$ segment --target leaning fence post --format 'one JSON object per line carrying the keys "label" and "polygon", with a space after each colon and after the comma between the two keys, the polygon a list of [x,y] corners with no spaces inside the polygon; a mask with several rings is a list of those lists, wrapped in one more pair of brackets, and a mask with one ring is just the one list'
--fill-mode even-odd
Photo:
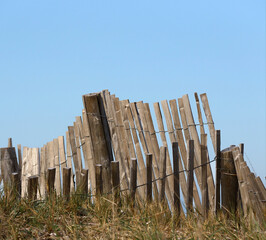
{"label": "leaning fence post", "polygon": [[165,186],[166,168],[166,147],[162,146],[161,148],[160,146],[160,152],[159,173],[160,178],[159,185],[159,201],[162,203],[164,201],[165,197]]}
{"label": "leaning fence post", "polygon": [[11,148],[12,146],[12,138],[8,138],[8,148]]}
{"label": "leaning fence post", "polygon": [[64,167],[63,170],[63,195],[66,199],[68,201],[70,197],[70,193],[71,179],[71,168],[67,167]]}
{"label": "leaning fence post", "polygon": [[102,195],[103,189],[102,174],[102,166],[101,164],[97,164],[95,165],[96,179],[96,194],[98,198]]}
{"label": "leaning fence post", "polygon": [[54,186],[55,180],[56,168],[48,168],[47,171],[47,193],[50,197],[51,195],[54,191],[55,190]]}
{"label": "leaning fence post", "polygon": [[220,153],[221,141],[220,130],[216,130],[216,178],[215,195],[215,212],[216,216],[220,208],[220,192],[221,174],[221,151]]}
{"label": "leaning fence post", "polygon": [[135,201],[136,186],[137,180],[137,159],[133,158],[131,159],[130,174],[130,196],[132,200],[133,204]]}
{"label": "leaning fence post", "polygon": [[147,189],[146,194],[147,194],[146,196],[147,202],[151,202],[152,200],[152,154],[146,154],[146,174]]}
{"label": "leaning fence post", "polygon": [[112,161],[111,164],[112,183],[112,189],[114,201],[117,205],[119,203],[120,193],[120,183],[119,166],[119,162],[117,161]]}
{"label": "leaning fence post", "polygon": [[201,134],[201,162],[202,168],[201,166],[202,184],[202,203],[203,215],[205,219],[207,218],[208,214],[208,195],[207,176],[207,134]]}
{"label": "leaning fence post", "polygon": [[174,177],[174,199],[175,213],[178,218],[180,215],[180,210],[181,206],[180,201],[180,190],[179,173],[179,163],[178,146],[178,142],[173,142],[172,145],[173,155],[173,159]]}
{"label": "leaning fence post", "polygon": [[27,186],[28,194],[28,199],[31,200],[36,200],[37,196],[38,180],[38,176],[30,176],[28,179],[28,188]]}
{"label": "leaning fence post", "polygon": [[194,177],[193,179],[194,167],[194,140],[189,140],[188,143],[188,172],[187,189],[187,202],[186,200],[187,208],[187,213],[192,212],[193,208],[193,185]]}

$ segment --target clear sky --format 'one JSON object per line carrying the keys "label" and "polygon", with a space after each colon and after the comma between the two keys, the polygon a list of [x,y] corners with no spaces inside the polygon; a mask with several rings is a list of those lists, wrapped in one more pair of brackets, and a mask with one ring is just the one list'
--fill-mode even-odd
{"label": "clear sky", "polygon": [[165,99],[174,99],[188,93],[193,105],[194,101],[193,92],[207,93],[212,111],[216,129],[221,129],[223,148],[244,142],[246,153],[257,174],[264,178],[266,174],[265,107],[265,0],[183,1],[150,1],[144,0],[122,1],[74,1],[60,0],[30,1],[26,0],[12,1],[0,1],[0,107],[1,111],[0,124],[0,147],[6,147],[8,137],[12,137],[15,145],[20,143],[24,146],[39,147],[56,137],[64,135],[68,125],[72,124],[76,116],[81,115],[83,94],[108,89],[122,99],[128,98],[132,101],[142,100],[151,103]]}

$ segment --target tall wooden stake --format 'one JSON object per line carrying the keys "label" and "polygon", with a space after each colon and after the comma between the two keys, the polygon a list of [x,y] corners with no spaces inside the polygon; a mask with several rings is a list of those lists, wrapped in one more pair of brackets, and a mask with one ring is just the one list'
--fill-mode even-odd
{"label": "tall wooden stake", "polygon": [[130,174],[130,196],[133,202],[135,201],[135,197],[137,181],[137,159],[131,159]]}
{"label": "tall wooden stake", "polygon": [[187,211],[188,213],[193,211],[193,187],[194,175],[193,177],[194,171],[194,140],[189,140],[188,143],[188,172],[187,189],[187,202],[186,200],[187,207]]}
{"label": "tall wooden stake", "polygon": [[167,148],[162,146],[161,148],[160,146],[160,164],[159,171],[160,175],[159,190],[159,201],[162,202],[164,201],[165,197],[165,184],[166,168],[166,150]]}
{"label": "tall wooden stake", "polygon": [[221,141],[220,130],[216,130],[216,171],[215,196],[215,212],[216,216],[220,208],[220,192],[221,174],[221,151],[220,153]]}
{"label": "tall wooden stake", "polygon": [[207,134],[201,134],[201,162],[202,168],[201,166],[202,174],[202,203],[203,215],[205,219],[207,218],[208,214],[208,194],[207,175],[207,164],[206,166],[207,160]]}
{"label": "tall wooden stake", "polygon": [[179,173],[179,159],[178,148],[178,144],[177,142],[173,142],[172,144],[173,154],[173,159],[174,177],[174,199],[175,213],[178,218],[180,215],[180,210],[181,206],[180,201],[180,190]]}
{"label": "tall wooden stake", "polygon": [[152,154],[146,154],[146,174],[147,180],[146,178],[147,186],[147,192],[146,190],[147,197],[146,195],[147,202],[151,202],[152,200]]}

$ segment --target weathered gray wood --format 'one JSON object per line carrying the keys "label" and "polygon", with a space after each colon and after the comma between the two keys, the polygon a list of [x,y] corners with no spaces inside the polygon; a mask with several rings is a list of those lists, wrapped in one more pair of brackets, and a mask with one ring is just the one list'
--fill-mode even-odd
{"label": "weathered gray wood", "polygon": [[235,213],[237,208],[238,183],[232,152],[231,150],[221,151],[221,198],[222,208],[225,210],[224,213],[229,213],[227,212]]}
{"label": "weathered gray wood", "polygon": [[130,197],[133,203],[134,203],[135,199],[136,190],[137,180],[137,159],[131,159],[130,174]]}
{"label": "weathered gray wood", "polygon": [[176,216],[179,217],[181,212],[181,208],[180,193],[180,181],[179,174],[180,176],[179,169],[179,160],[180,162],[178,151],[179,151],[178,142],[173,142],[172,144],[173,156],[173,160],[174,178],[174,207]]}
{"label": "weathered gray wood", "polygon": [[61,186],[60,169],[59,152],[59,143],[57,138],[53,140],[53,144],[55,165],[54,167],[56,168],[55,182],[55,186],[56,194],[59,195],[61,194]]}
{"label": "weathered gray wood", "polygon": [[71,168],[67,167],[64,167],[63,170],[63,195],[66,199],[68,201],[70,197],[71,185],[71,177],[72,173],[71,172]]}
{"label": "weathered gray wood", "polygon": [[[150,135],[152,147],[151,145],[151,147],[153,150],[154,155],[155,153],[156,159],[159,159],[160,153],[159,145],[155,130],[151,114],[149,104],[147,103],[143,104],[145,105],[146,111],[145,111],[147,123]],[[174,200],[172,194],[172,189],[170,189],[168,179],[167,181],[167,177],[165,181],[165,186],[166,196],[168,201],[171,208],[172,210],[174,207]],[[159,176],[159,163],[158,161],[154,161],[153,164],[154,173],[156,178],[160,177]]]}
{"label": "weathered gray wood", "polygon": [[147,177],[146,181],[147,185],[146,192],[146,198],[148,203],[152,201],[152,154],[146,154],[146,177]]}
{"label": "weathered gray wood", "polygon": [[71,146],[72,156],[75,170],[76,180],[76,186],[80,185],[79,184],[81,169],[81,163],[79,161],[77,154],[77,148],[75,140],[74,128],[73,126],[69,126],[68,128],[70,144]]}
{"label": "weathered gray wood", "polygon": [[194,140],[189,140],[187,146],[188,144],[188,172],[187,189],[187,198],[186,202],[187,208],[187,212],[192,212],[193,210],[193,187],[194,175],[193,177],[194,169]]}
{"label": "weathered gray wood", "polygon": [[[71,176],[70,187],[70,191],[71,193],[75,191],[74,179],[73,172],[72,162],[71,147],[69,133],[70,132],[66,131],[66,142],[67,158],[66,156],[67,164],[67,168],[70,168]],[[94,164],[93,167],[94,169]]]}
{"label": "weathered gray wood", "polygon": [[216,174],[215,191],[215,213],[217,214],[220,209],[220,202],[221,204],[220,195],[220,189],[221,179],[221,154],[220,150],[221,142],[220,130],[216,130]]}
{"label": "weathered gray wood", "polygon": [[202,213],[205,219],[208,217],[209,206],[208,201],[208,194],[207,175],[207,138],[207,134],[201,134],[201,162],[202,168],[201,166],[202,184]]}
{"label": "weathered gray wood", "polygon": [[202,103],[204,111],[208,124],[209,131],[213,146],[214,151],[216,151],[216,147],[215,132],[214,122],[212,116],[210,109],[209,103],[208,100],[206,93],[204,93],[200,95],[200,96]]}
{"label": "weathered gray wood", "polygon": [[[178,117],[177,109],[175,109],[175,106],[172,106],[173,112],[171,117],[170,109],[166,100],[163,101],[161,101],[162,106],[166,120],[168,132],[169,134],[170,140],[172,143],[176,141],[181,140],[181,147],[183,147],[182,144],[183,136],[181,137],[182,136],[177,137],[175,132],[174,129],[172,121],[172,117],[173,115],[173,119],[174,119],[174,115],[177,115],[177,117],[175,116],[176,119],[175,120],[177,125],[180,125],[179,119]],[[193,193],[195,205],[198,211],[201,212],[201,204],[198,191],[194,180],[193,185]],[[182,172],[180,176],[181,182],[181,186],[183,194],[184,193],[186,192],[186,183],[185,174],[186,173]],[[180,161],[179,166],[180,170],[183,171],[183,167],[182,163]],[[187,163],[187,159],[184,160],[184,165],[188,164]],[[186,150],[181,149],[184,151]],[[171,104],[174,105],[174,103]],[[183,195],[186,196],[186,194]]]}
{"label": "weathered gray wood", "polygon": [[95,165],[96,181],[96,194],[98,198],[102,195],[103,191],[103,187],[102,172],[102,166],[101,164],[97,164]]}
{"label": "weathered gray wood", "polygon": [[30,176],[28,179],[28,184],[27,188],[28,198],[30,200],[36,200],[37,198],[38,181],[38,176]]}
{"label": "weathered gray wood", "polygon": [[44,198],[46,193],[46,165],[45,156],[46,154],[45,147],[44,145],[41,149],[40,154],[40,176],[39,180],[40,190],[40,198]]}
{"label": "weathered gray wood", "polygon": [[194,94],[196,102],[197,110],[198,114],[198,118],[200,126],[200,132],[201,134],[205,134],[204,126],[203,124],[202,115],[201,111],[200,104],[198,96],[199,95],[195,92]]}
{"label": "weathered gray wood", "polygon": [[21,144],[18,144],[17,146],[18,160],[18,164],[19,172],[18,172],[20,176],[18,177],[21,178],[21,174],[22,162],[22,155]]}
{"label": "weathered gray wood", "polygon": [[165,201],[165,186],[166,170],[166,147],[162,147],[164,146],[160,147],[160,173],[159,190],[159,200],[161,203]]}
{"label": "weathered gray wood", "polygon": [[[182,98],[183,105],[190,133],[191,137],[194,141],[195,151],[195,163],[200,166],[200,155],[201,157],[200,148],[200,143],[199,138],[194,120],[189,100],[188,95],[184,95]],[[210,207],[213,207],[213,203],[214,201],[213,197],[215,194],[215,190],[213,177],[210,165],[207,165],[207,172],[208,190]],[[196,172],[196,176],[201,190],[201,185],[200,170],[198,167],[195,172]],[[208,156],[207,161],[209,161],[209,157]]]}
{"label": "weathered gray wood", "polygon": [[51,196],[54,192],[56,190],[55,188],[56,172],[56,168],[48,168],[47,171],[47,192],[48,196]]}
{"label": "weathered gray wood", "polygon": [[74,129],[74,133],[76,146],[77,152],[77,156],[80,167],[80,172],[81,170],[84,166],[83,166],[81,153],[82,143],[80,141],[80,137],[78,136],[80,136],[79,132],[80,134],[79,128],[77,122],[75,122],[73,123]]}
{"label": "weathered gray wood", "polygon": [[86,112],[89,124],[92,141],[93,154],[95,162],[95,164],[102,164],[103,180],[103,189],[105,193],[109,192],[111,189],[111,181],[110,183],[111,176],[110,161],[112,160],[109,155],[106,136],[105,137],[104,126],[102,120],[102,118],[98,101],[98,98],[100,98],[100,94],[92,94],[88,95],[83,95],[83,102]]}
{"label": "weathered gray wood", "polygon": [[11,147],[7,148],[0,148],[0,159],[1,169],[4,186],[4,191],[6,192],[10,190],[11,190],[11,185],[12,181],[11,176],[13,172],[18,172],[19,168],[18,166],[15,148]]}

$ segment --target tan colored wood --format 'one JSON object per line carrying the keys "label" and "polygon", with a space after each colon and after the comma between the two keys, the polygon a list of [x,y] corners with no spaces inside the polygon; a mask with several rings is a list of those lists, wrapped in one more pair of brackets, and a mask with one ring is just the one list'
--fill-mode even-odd
{"label": "tan colored wood", "polygon": [[[21,175],[22,160],[22,153],[21,144],[19,144],[17,145],[18,159],[18,163],[19,171],[19,175]],[[21,176],[18,177],[21,178]]]}
{"label": "tan colored wood", "polygon": [[[67,168],[70,168],[70,173],[71,171],[70,176],[70,191],[72,194],[75,190],[74,180],[72,164],[72,160],[71,147],[69,133],[70,132],[66,131],[66,144],[67,156],[66,160],[67,158]],[[94,169],[94,166],[93,167]]]}
{"label": "tan colored wood", "polygon": [[56,168],[55,183],[55,188],[57,195],[60,195],[61,193],[61,186],[60,169],[59,152],[59,145],[58,140],[57,138],[53,140],[53,149],[54,155],[55,165],[54,167]]}
{"label": "tan colored wood", "polygon": [[77,156],[80,168],[81,170],[84,167],[82,161],[81,151],[82,147],[82,143],[80,141],[80,133],[79,128],[77,122],[75,122],[73,123],[74,129],[74,133],[76,145],[77,152]]}
{"label": "tan colored wood", "polygon": [[75,170],[76,180],[76,186],[80,185],[79,184],[79,180],[81,169],[81,163],[79,161],[77,153],[77,149],[75,139],[74,128],[73,126],[69,126],[68,128],[70,144],[71,146],[72,156]]}
{"label": "tan colored wood", "polygon": [[46,172],[45,174],[46,168],[46,161],[45,154],[46,154],[45,150],[45,146],[44,145],[41,149],[40,154],[40,176],[39,180],[40,190],[40,198],[43,199],[45,198],[46,192]]}
{"label": "tan colored wood", "polygon": [[84,144],[83,148],[86,152],[86,154],[84,157],[85,167],[89,169],[89,182],[91,189],[92,194],[95,195],[96,191],[95,174],[94,160],[93,155],[92,142],[90,130],[87,116],[85,110],[83,110],[82,113],[82,120],[83,118],[82,124],[83,136],[84,140]]}
{"label": "tan colored wood", "polygon": [[100,113],[100,109],[99,105],[98,98],[100,98],[100,94],[92,94],[88,95],[83,95],[83,102],[84,106],[87,116],[90,128],[91,135],[92,139],[93,154],[95,162],[95,164],[100,164],[104,167],[102,168],[103,180],[103,190],[105,194],[111,190],[110,178],[111,180],[111,174],[110,163],[111,159],[109,155],[106,137],[104,131],[104,126],[102,121],[102,117]]}
{"label": "tan colored wood", "polygon": [[183,130],[186,142],[190,140],[191,138],[189,130],[187,121],[185,112],[184,107],[183,100],[182,98],[178,98],[178,103],[180,114],[181,119],[183,128]]}
{"label": "tan colored wood", "polygon": [[[120,101],[123,118],[123,124],[124,124],[127,135],[127,140],[131,159],[136,159],[137,157],[136,152],[133,141],[133,137],[131,133],[130,125],[129,123],[127,111],[127,107],[129,107],[129,100],[122,100],[124,101]],[[145,199],[145,192],[143,187],[141,188],[136,189],[136,191],[140,198],[143,200]],[[144,182],[141,175],[140,169],[138,167],[136,168],[138,176],[137,182],[140,186]]]}
{"label": "tan colored wood", "polygon": [[21,195],[23,198],[26,197],[27,193],[27,184],[28,186],[27,182],[28,166],[28,147],[23,147],[23,155],[22,162],[21,179]]}
{"label": "tan colored wood", "polygon": [[263,200],[266,200],[266,190],[262,181],[260,177],[258,175],[256,178],[256,181],[258,185],[263,196]]}
{"label": "tan colored wood", "polygon": [[[161,102],[164,114],[166,119],[167,127],[170,139],[170,140],[172,143],[176,141],[181,140],[182,149],[183,147],[182,145],[184,142],[184,140],[182,144],[183,137],[180,140],[181,137],[179,132],[179,137],[176,136],[173,125],[172,118],[169,107],[166,99]],[[195,205],[198,211],[201,212],[202,209],[198,191],[194,180],[193,183],[193,193]],[[184,196],[186,196],[186,184],[185,174],[183,171],[180,176],[181,178],[181,184],[182,192],[185,193]],[[181,162],[180,161],[179,166],[180,170],[182,171],[184,170]],[[175,119],[177,125],[180,125],[180,120],[178,123],[179,117],[175,117],[178,119]],[[174,105],[173,107],[175,115],[177,113],[177,109],[174,108]],[[186,161],[185,159],[184,164],[186,164],[187,160]],[[185,152],[185,150],[183,149],[182,150]]]}
{"label": "tan colored wood", "polygon": [[20,177],[19,173],[12,173],[11,176],[11,186],[12,184],[11,190],[12,192],[11,193],[13,198],[18,199],[20,196],[20,184],[21,182],[19,177]]}
{"label": "tan colored wood", "polygon": [[8,148],[11,148],[12,146],[12,138],[8,138]]}
{"label": "tan colored wood", "polygon": [[61,170],[67,166],[66,154],[65,149],[65,145],[64,136],[59,136],[58,138],[59,152],[60,164]]}
{"label": "tan colored wood", "polygon": [[248,213],[248,209],[250,206],[249,202],[250,202],[247,190],[246,184],[242,175],[242,172],[240,167],[240,163],[243,162],[243,157],[238,147],[236,147],[232,149],[232,152],[234,160],[236,171],[238,179],[238,183],[240,191],[242,203],[243,209],[245,215],[246,217]]}
{"label": "tan colored wood", "polygon": [[208,124],[209,131],[213,146],[214,151],[216,151],[215,132],[214,122],[212,116],[210,109],[209,103],[208,100],[207,95],[208,94],[204,93],[200,95],[200,96],[202,103],[204,111]]}
{"label": "tan colored wood", "polygon": [[[191,135],[191,139],[195,140],[194,141],[195,151],[195,161],[198,166],[200,163],[200,144],[198,135],[193,116],[189,100],[188,95],[184,95],[182,98],[184,106],[185,113],[188,125],[189,130]],[[215,194],[214,182],[212,173],[210,165],[208,164],[207,166],[208,186],[208,191],[209,197],[210,207],[214,207],[214,192]],[[199,174],[197,169],[196,173],[197,179],[201,190],[201,185],[200,172]],[[209,162],[209,156],[207,159],[208,163]]]}
{"label": "tan colored wood", "polygon": [[[131,108],[130,109],[130,105],[127,105],[126,108],[127,115],[129,123],[131,130],[134,143],[135,144],[136,154],[138,161],[138,170],[139,176],[138,174],[137,181],[138,185],[141,185],[146,183],[146,172],[144,160],[142,153],[140,144],[137,132],[137,128],[135,125]],[[146,193],[146,189],[144,185],[143,187],[138,188],[142,190],[145,194]]]}
{"label": "tan colored wood", "polygon": [[[148,128],[150,135],[152,145],[153,153],[154,154],[156,158],[154,159],[159,159],[160,153],[158,141],[155,130],[151,114],[149,105],[150,104],[146,103],[144,104],[146,109],[145,114],[147,122]],[[165,185],[166,196],[169,202],[171,209],[174,209],[174,200],[172,194],[173,189],[170,189],[169,185],[168,178],[166,178]],[[153,161],[153,166],[155,177],[158,178],[159,176],[159,162],[157,161]]]}
{"label": "tan colored wood", "polygon": [[207,164],[206,166],[207,160],[207,134],[201,134],[201,163],[202,167],[201,167],[202,185],[202,212],[205,220],[208,216],[209,207],[208,204],[208,194],[207,175]]}
{"label": "tan colored wood", "polygon": [[80,192],[80,193],[84,195],[83,197],[86,198],[88,194],[88,169],[82,169],[81,172],[81,177],[80,186],[79,184],[78,188]]}
{"label": "tan colored wood", "polygon": [[204,126],[202,118],[201,107],[200,109],[200,104],[198,96],[199,95],[195,92],[194,94],[196,102],[197,110],[198,114],[198,118],[200,126],[200,132],[201,134],[205,134]]}
{"label": "tan colored wood", "polygon": [[[159,130],[161,139],[163,144],[163,146],[167,147],[168,150],[168,146],[166,138],[165,131],[162,118],[162,115],[158,101],[157,103],[154,103],[154,108],[156,117]],[[167,175],[172,174],[172,167],[171,165],[169,152],[167,149],[166,171]],[[173,184],[173,175],[171,175],[168,179],[170,189],[173,189],[174,185]]]}
{"label": "tan colored wood", "polygon": [[[159,156],[156,156],[156,151],[153,150],[150,134],[147,123],[145,113],[146,113],[146,109],[143,103],[144,102],[139,102],[134,105],[136,107],[136,111],[138,115],[139,121],[140,119],[140,124],[142,127],[143,136],[145,140],[146,148],[147,152],[153,154],[153,162],[152,160],[153,165],[152,178],[154,180],[158,174],[156,174],[158,163],[155,163],[159,161]],[[155,200],[158,200],[159,198],[159,191],[157,186],[157,182],[154,181],[153,184],[153,192]]]}

